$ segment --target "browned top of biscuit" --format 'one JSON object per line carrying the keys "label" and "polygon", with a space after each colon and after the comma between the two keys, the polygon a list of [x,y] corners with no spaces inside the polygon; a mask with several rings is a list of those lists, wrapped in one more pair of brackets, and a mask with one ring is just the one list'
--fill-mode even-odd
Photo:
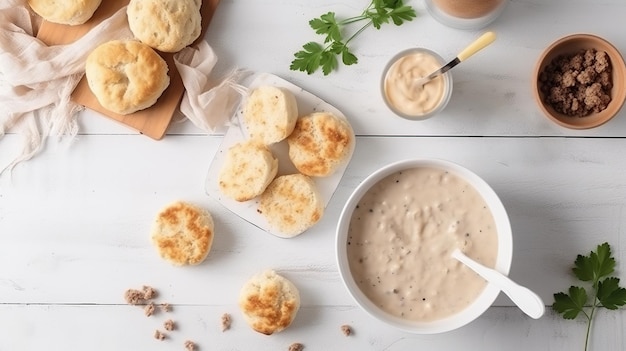
{"label": "browned top of biscuit", "polygon": [[252,324],[253,329],[266,335],[271,335],[278,329],[285,329],[292,323],[291,316],[296,310],[296,303],[293,301],[284,301],[276,310],[276,301],[275,296],[280,291],[276,288],[274,288],[269,291],[267,289],[264,294],[259,294],[248,297],[246,301],[245,308],[254,310],[261,320]]}
{"label": "browned top of biscuit", "polygon": [[281,331],[288,327],[294,319],[300,306],[300,299],[298,290],[292,282],[270,270],[257,275],[251,278],[243,288],[239,300],[239,304],[247,323],[256,331],[263,334],[268,335]]}
{"label": "browned top of biscuit", "polygon": [[273,180],[265,191],[261,196],[259,204],[258,211],[267,219],[270,226],[279,231],[283,237],[291,237],[301,233],[319,221],[323,215],[324,209],[324,203],[315,183],[310,177],[302,174],[281,175]]}
{"label": "browned top of biscuit", "polygon": [[152,236],[153,242],[161,256],[165,259],[177,265],[189,264],[197,264],[203,261],[207,255],[211,247],[213,238],[213,221],[210,215],[201,209],[192,205],[182,202],[177,202],[165,208],[165,209],[158,214]]}
{"label": "browned top of biscuit", "polygon": [[349,124],[341,118],[325,112],[320,112],[305,116],[298,119],[294,130],[288,138],[289,148],[289,155],[296,168],[302,173],[311,176],[327,176],[333,173],[339,165],[345,161],[349,155],[354,139],[353,133]]}

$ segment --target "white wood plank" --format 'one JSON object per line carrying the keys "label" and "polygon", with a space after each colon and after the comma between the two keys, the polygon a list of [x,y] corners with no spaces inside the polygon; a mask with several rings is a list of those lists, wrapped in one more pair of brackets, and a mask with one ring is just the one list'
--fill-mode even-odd
{"label": "white wood plank", "polygon": [[[572,131],[556,125],[543,116],[534,102],[531,91],[532,70],[542,50],[561,36],[581,32],[588,32],[603,36],[619,48],[626,48],[626,37],[616,30],[615,23],[621,23],[626,12],[626,3],[618,0],[592,1],[553,0],[549,1],[519,0],[509,2],[503,13],[488,29],[494,30],[498,37],[494,43],[451,71],[454,79],[454,90],[449,106],[439,115],[426,121],[410,122],[393,116],[384,105],[379,90],[383,67],[394,54],[409,47],[420,46],[429,48],[451,59],[479,35],[481,31],[465,31],[449,28],[437,22],[429,15],[422,1],[405,1],[418,10],[417,18],[400,26],[386,25],[379,31],[369,29],[350,43],[360,62],[354,66],[342,67],[327,77],[318,72],[312,75],[288,70],[294,54],[305,42],[323,40],[308,25],[308,21],[330,11],[334,11],[339,19],[357,15],[367,3],[356,1],[316,1],[314,6],[308,0],[292,1],[256,1],[252,3],[232,0],[221,3],[207,33],[206,39],[220,59],[215,72],[225,72],[234,66],[248,69],[255,72],[269,72],[280,76],[319,96],[340,109],[352,120],[357,134],[377,135],[540,135],[622,136],[626,122],[626,111],[622,110],[616,119],[601,127],[585,131]],[[268,14],[263,16],[247,16],[254,13]],[[240,54],[243,48],[252,55]],[[287,27],[290,35],[284,35]],[[346,33],[356,30],[348,28]]]}
{"label": "white wood plank", "polygon": [[[477,32],[457,30],[443,26],[431,18],[421,2],[407,2],[419,10],[418,18],[399,27],[390,26],[379,32],[369,31],[352,43],[360,59],[357,65],[343,68],[328,76],[317,74],[311,76],[288,70],[293,54],[307,41],[319,39],[308,26],[308,21],[328,11],[335,11],[340,16],[347,16],[360,11],[363,4],[354,1],[334,2],[321,2],[311,7],[308,1],[291,2],[257,1],[251,4],[237,1],[222,1],[205,39],[213,46],[220,60],[214,73],[215,77],[236,66],[255,72],[268,72],[276,74],[316,94],[339,108],[352,119],[357,134],[394,135],[538,135],[622,136],[626,111],[620,112],[617,118],[604,126],[589,131],[573,131],[559,127],[542,116],[531,95],[530,84],[534,65],[542,50],[560,36],[583,31],[597,34],[608,39],[617,47],[626,47],[626,38],[615,32],[612,24],[621,21],[621,14],[626,12],[626,4],[619,1],[578,1],[574,7],[569,0],[542,2],[523,0],[510,2],[502,15],[490,28],[498,32],[498,38],[494,44],[453,71],[455,82],[454,94],[449,105],[441,115],[427,121],[411,122],[394,117],[383,104],[379,91],[380,74],[387,60],[398,51],[413,46],[423,46],[438,51],[442,56],[452,58],[476,36]],[[90,134],[113,133],[135,133],[89,110],[81,125],[81,132]],[[168,133],[204,133],[189,124],[173,124]],[[271,25],[266,25],[267,17],[243,20],[248,14],[271,12]],[[251,52],[261,54],[234,54],[232,43]],[[587,21],[589,14],[603,18],[603,21]],[[284,28],[289,28],[290,36],[284,36]],[[578,23],[586,23],[583,29]]]}
{"label": "white wood plank", "polygon": [[[494,43],[453,70],[454,90],[450,103],[440,115],[426,121],[412,122],[393,116],[383,103],[379,90],[382,68],[394,54],[409,47],[420,46],[435,50],[445,58],[452,58],[478,35],[481,31],[465,31],[449,28],[435,21],[428,13],[423,2],[414,0],[406,1],[418,11],[418,18],[401,26],[387,25],[380,31],[368,30],[352,42],[352,47],[359,60],[357,65],[341,68],[327,77],[319,73],[311,75],[288,70],[294,55],[307,41],[322,41],[308,25],[308,21],[329,11],[335,12],[339,18],[357,15],[366,3],[352,0],[311,2],[307,0],[279,1],[261,0],[253,2],[222,0],[210,25],[205,38],[220,59],[211,77],[217,79],[232,68],[238,67],[254,72],[266,72],[276,74],[313,93],[340,109],[352,120],[356,133],[362,135],[409,135],[548,136],[623,136],[626,125],[626,109],[622,109],[616,118],[605,125],[591,130],[573,131],[556,125],[543,116],[536,105],[531,93],[532,70],[543,49],[561,36],[581,32],[593,33],[608,39],[619,49],[626,48],[626,39],[614,24],[622,22],[626,3],[620,0],[592,1],[553,0],[549,1],[522,0],[510,1],[503,13],[488,29],[496,31],[498,38]],[[94,112],[86,111],[81,118],[81,134],[134,134],[134,132]],[[167,133],[174,134],[186,133],[205,134],[189,123],[171,125]]]}
{"label": "white wood plank", "polygon": [[[12,180],[3,176],[0,188],[0,226],[4,241],[0,249],[0,291],[5,302],[68,303],[118,303],[125,288],[144,283],[170,287],[168,293],[175,302],[201,303],[209,299],[216,303],[228,304],[245,280],[259,269],[274,268],[285,272],[303,289],[305,305],[352,304],[336,272],[334,253],[334,230],[341,208],[354,187],[372,171],[392,161],[412,157],[444,158],[462,164],[484,178],[501,197],[509,213],[514,233],[514,254],[511,277],[535,289],[548,304],[553,293],[566,289],[574,281],[569,270],[577,254],[587,252],[603,241],[613,244],[623,279],[626,249],[623,239],[625,186],[622,176],[626,172],[625,139],[515,138],[359,138],[353,160],[323,219],[315,228],[296,238],[287,240],[276,238],[243,221],[204,194],[204,179],[211,157],[221,138],[204,136],[173,137],[157,142],[135,135],[116,136],[82,136],[67,150],[48,153],[16,168]],[[215,214],[217,229],[215,245],[206,262],[198,267],[184,268],[173,267],[158,258],[149,240],[151,222],[160,207],[179,199],[200,203]],[[500,297],[496,305],[510,305],[508,298]]]}
{"label": "white wood plank", "polygon": [[[364,350],[393,351],[421,349],[434,350],[482,350],[486,351],[517,350],[583,350],[585,327],[583,320],[566,321],[557,316],[550,314],[538,320],[529,319],[516,309],[504,307],[493,308],[477,320],[458,330],[438,335],[418,335],[397,331],[375,321],[361,311],[351,307],[305,307],[300,310],[291,326],[282,332],[269,336],[258,334],[247,326],[235,305],[175,306],[171,312],[145,317],[142,310],[135,306],[125,306],[7,305],[0,305],[0,327],[3,331],[0,346],[1,350],[80,350],[86,347],[99,350],[182,350],[186,339],[197,343],[199,351],[218,350],[287,350],[291,343],[298,342],[305,345],[305,350]],[[615,312],[602,311],[597,314],[592,331],[591,350],[623,350],[626,346],[622,332],[626,316],[626,310]],[[169,338],[163,341],[154,340],[153,334],[156,329],[163,330],[162,324],[167,318],[177,322],[178,329],[168,333]],[[220,319],[224,312],[232,315],[232,328],[222,333]],[[355,333],[348,337],[341,334],[340,327],[343,323],[350,325]]]}

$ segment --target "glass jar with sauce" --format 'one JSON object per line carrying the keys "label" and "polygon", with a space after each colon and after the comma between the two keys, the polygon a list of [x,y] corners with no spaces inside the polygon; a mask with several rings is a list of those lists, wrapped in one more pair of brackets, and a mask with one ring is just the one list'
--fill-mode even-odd
{"label": "glass jar with sauce", "polygon": [[454,28],[463,29],[479,29],[484,27],[491,23],[501,14],[505,7],[508,0],[426,0],[426,6],[430,14],[438,21],[443,24]]}
{"label": "glass jar with sauce", "polygon": [[431,73],[446,64],[443,58],[433,51],[423,48],[410,48],[395,55],[384,68],[381,81],[381,92],[385,103],[392,112],[401,117],[411,120],[423,120],[431,117],[442,110],[447,105],[452,93],[452,75],[447,72],[433,79],[422,86],[416,86],[417,80]]}

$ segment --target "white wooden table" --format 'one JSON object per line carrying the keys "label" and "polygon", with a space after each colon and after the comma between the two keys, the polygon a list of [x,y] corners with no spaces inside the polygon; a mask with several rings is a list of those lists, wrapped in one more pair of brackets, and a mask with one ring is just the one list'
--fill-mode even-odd
{"label": "white wooden table", "polygon": [[[286,350],[292,342],[301,342],[309,350],[583,350],[585,326],[583,320],[565,321],[549,309],[542,319],[530,320],[502,294],[486,314],[462,329],[439,335],[415,335],[395,330],[376,321],[357,307],[341,283],[335,262],[334,239],[338,214],[354,187],[372,171],[392,161],[414,157],[437,157],[460,163],[484,178],[499,194],[508,211],[514,235],[514,255],[510,277],[538,292],[548,306],[553,302],[552,294],[578,283],[569,271],[577,254],[586,253],[605,240],[611,244],[618,263],[617,275],[626,280],[626,109],[604,126],[583,132],[564,129],[547,120],[536,107],[530,91],[531,71],[542,49],[558,37],[575,32],[589,32],[605,37],[621,50],[626,50],[623,26],[626,4],[623,0],[512,0],[492,28],[499,35],[495,43],[453,70],[454,92],[446,111],[428,121],[412,122],[394,117],[385,107],[379,92],[380,73],[387,59],[404,48],[423,45],[450,59],[480,33],[446,28],[428,15],[422,1],[407,1],[419,11],[418,18],[400,27],[388,26],[379,32],[370,29],[352,43],[360,62],[325,77],[289,71],[292,56],[306,41],[319,40],[306,22],[330,10],[343,17],[360,12],[366,2],[351,0],[222,0],[205,38],[220,57],[217,73],[236,67],[279,75],[335,105],[349,118],[358,136],[355,154],[320,224],[291,240],[275,238],[244,221],[205,194],[204,183],[209,164],[222,139],[221,135],[207,135],[189,123],[173,124],[164,140],[154,142],[88,110],[80,116],[81,133],[70,145],[50,141],[43,153],[0,179],[0,351],[39,350],[182,350],[185,339],[196,341],[200,350]],[[216,221],[216,235],[212,251],[204,263],[195,267],[174,267],[159,258],[149,240],[150,225],[158,209],[177,199],[198,203],[212,212]],[[299,286],[303,305],[290,329],[270,337],[253,332],[244,322],[237,307],[237,293],[249,276],[268,267],[281,272]],[[591,350],[626,350],[626,309],[615,312],[600,310],[593,328]],[[145,317],[141,308],[125,305],[123,291],[145,284],[155,287],[160,293],[158,300],[174,305],[171,313]],[[7,164],[20,147],[20,136],[10,133],[0,140],[0,168]],[[179,327],[163,342],[151,336],[167,317],[175,320]],[[224,312],[233,315],[232,329],[222,333],[219,318]],[[355,334],[347,338],[339,331],[342,324],[352,325]]]}

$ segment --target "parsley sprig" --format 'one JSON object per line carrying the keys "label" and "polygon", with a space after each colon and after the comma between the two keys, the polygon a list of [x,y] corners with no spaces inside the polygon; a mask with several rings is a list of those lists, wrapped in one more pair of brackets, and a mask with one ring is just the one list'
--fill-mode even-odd
{"label": "parsley sprig", "polygon": [[[370,4],[366,7],[360,15],[344,19],[338,20],[334,12],[329,12],[309,21],[309,25],[316,33],[324,36],[324,45],[312,41],[304,44],[302,49],[294,54],[295,58],[291,63],[290,70],[301,71],[312,74],[321,67],[324,75],[328,75],[338,67],[337,56],[341,56],[341,60],[344,65],[352,65],[357,63],[358,59],[347,45],[370,25],[379,30],[383,24],[391,22],[398,26],[416,17],[416,11],[410,6],[404,5],[402,0],[371,0]],[[341,31],[351,24],[365,21],[364,25],[345,40]]]}
{"label": "parsley sprig", "polygon": [[575,276],[580,280],[584,282],[590,282],[592,294],[591,299],[591,305],[588,306],[589,297],[585,288],[576,286],[571,286],[567,293],[561,292],[554,294],[554,301],[552,308],[557,312],[563,315],[563,319],[575,319],[581,312],[587,320],[587,328],[585,342],[585,350],[587,350],[593,317],[598,307],[603,307],[611,310],[615,310],[626,304],[626,289],[619,286],[619,278],[611,276],[614,272],[616,262],[612,256],[609,244],[605,242],[597,247],[596,251],[591,251],[588,256],[578,255],[575,261],[575,265],[572,270]]}

